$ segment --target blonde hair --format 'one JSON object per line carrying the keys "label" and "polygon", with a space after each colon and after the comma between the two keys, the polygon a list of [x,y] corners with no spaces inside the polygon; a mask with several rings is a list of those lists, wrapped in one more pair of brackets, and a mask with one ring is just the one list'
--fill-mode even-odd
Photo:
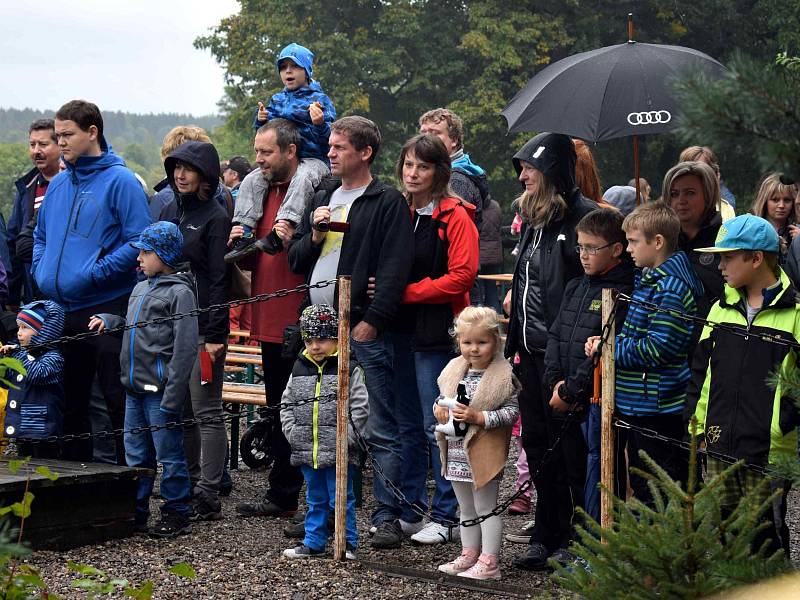
{"label": "blonde hair", "polygon": [[719,182],[713,168],[706,163],[701,161],[679,162],[667,172],[664,178],[662,188],[662,199],[671,206],[670,192],[672,185],[676,179],[689,175],[697,176],[701,182],[704,194],[704,211],[701,223],[708,219],[713,212],[718,211],[721,202]]}
{"label": "blonde hair", "polygon": [[490,332],[493,336],[495,340],[495,355],[500,355],[502,352],[502,346],[500,334],[500,318],[497,312],[491,308],[480,306],[469,306],[465,308],[454,318],[452,334],[456,345],[456,349],[458,350],[459,337],[468,329],[475,328],[483,329]]}
{"label": "blonde hair", "polygon": [[679,162],[693,162],[698,161],[703,163],[712,168],[716,176],[720,177],[720,169],[717,156],[711,148],[706,146],[691,146],[684,149],[679,156]]}
{"label": "blonde hair", "polygon": [[190,125],[188,126],[176,126],[166,134],[163,140],[160,153],[161,153],[162,162],[171,152],[184,143],[190,141],[197,141],[211,143],[211,139],[202,127]]}
{"label": "blonde hair", "polygon": [[541,173],[541,183],[533,193],[525,192],[515,200],[521,216],[536,228],[541,228],[545,226],[553,219],[557,220],[563,218],[567,208],[566,202],[562,196],[556,192],[555,187],[546,175]]}
{"label": "blonde hair", "polygon": [[675,212],[664,201],[656,201],[639,206],[625,218],[622,224],[622,229],[627,233],[633,230],[640,231],[649,243],[655,236],[660,234],[664,237],[667,249],[670,253],[677,250],[681,226],[680,222]]}
{"label": "blonde hair", "polygon": [[760,185],[750,211],[754,215],[767,219],[767,203],[774,195],[789,195],[792,199],[792,209],[787,218],[787,224],[794,223],[797,219],[797,210],[795,206],[797,193],[795,189],[794,185],[786,185],[780,182],[780,173],[774,172],[768,174],[762,181]]}

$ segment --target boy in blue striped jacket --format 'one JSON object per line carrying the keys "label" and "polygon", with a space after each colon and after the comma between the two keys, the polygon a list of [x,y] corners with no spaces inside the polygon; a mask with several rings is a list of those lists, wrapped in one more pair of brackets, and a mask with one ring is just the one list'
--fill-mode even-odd
{"label": "boy in blue striped jacket", "polygon": [[[636,278],[631,304],[622,328],[615,341],[616,389],[615,396],[616,408],[623,421],[644,428],[651,429],[671,438],[683,439],[684,432],[682,412],[686,401],[686,390],[690,375],[688,356],[694,324],[678,315],[696,316],[698,299],[703,295],[703,287],[684,252],[677,250],[681,225],[674,211],[662,202],[653,202],[637,208],[622,221],[630,253],[637,267],[644,269]],[[674,479],[684,482],[688,471],[688,456],[684,450],[644,436],[631,430],[627,438],[629,466],[647,469],[638,453],[642,449]],[[632,474],[630,482],[636,497],[652,507],[653,500],[645,479]],[[620,435],[620,444],[626,443]]]}

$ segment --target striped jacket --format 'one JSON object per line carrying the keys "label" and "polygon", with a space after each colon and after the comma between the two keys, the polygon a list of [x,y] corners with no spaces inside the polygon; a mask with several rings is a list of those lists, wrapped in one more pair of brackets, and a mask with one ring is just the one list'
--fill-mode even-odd
{"label": "striped jacket", "polygon": [[687,356],[691,341],[694,325],[674,314],[659,311],[636,303],[642,302],[687,315],[697,316],[697,302],[703,294],[703,286],[693,270],[685,253],[678,251],[658,267],[649,269],[643,274],[637,275],[632,302],[620,333],[615,340],[616,386],[615,400],[617,408],[623,416],[649,416],[682,412],[686,398],[686,387],[690,374]]}

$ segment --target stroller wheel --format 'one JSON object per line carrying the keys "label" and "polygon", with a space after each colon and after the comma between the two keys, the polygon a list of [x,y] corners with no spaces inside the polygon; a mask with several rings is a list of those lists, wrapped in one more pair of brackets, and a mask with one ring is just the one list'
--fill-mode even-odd
{"label": "stroller wheel", "polygon": [[262,423],[257,422],[250,426],[243,435],[240,442],[240,452],[242,460],[250,469],[256,469],[267,468],[272,464],[273,460],[270,435],[269,437],[269,427],[264,427]]}

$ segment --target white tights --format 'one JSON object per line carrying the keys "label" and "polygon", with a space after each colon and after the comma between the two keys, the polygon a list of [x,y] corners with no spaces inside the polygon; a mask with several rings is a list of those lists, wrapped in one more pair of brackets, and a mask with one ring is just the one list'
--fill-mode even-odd
{"label": "white tights", "polygon": [[[489,513],[495,508],[499,494],[500,480],[492,480],[476,491],[472,482],[463,482],[455,481],[451,482],[460,507],[460,518],[463,522]],[[462,548],[479,550],[484,554],[491,554],[499,557],[502,541],[502,518],[496,515],[485,520],[479,525],[468,527],[460,526]]]}

